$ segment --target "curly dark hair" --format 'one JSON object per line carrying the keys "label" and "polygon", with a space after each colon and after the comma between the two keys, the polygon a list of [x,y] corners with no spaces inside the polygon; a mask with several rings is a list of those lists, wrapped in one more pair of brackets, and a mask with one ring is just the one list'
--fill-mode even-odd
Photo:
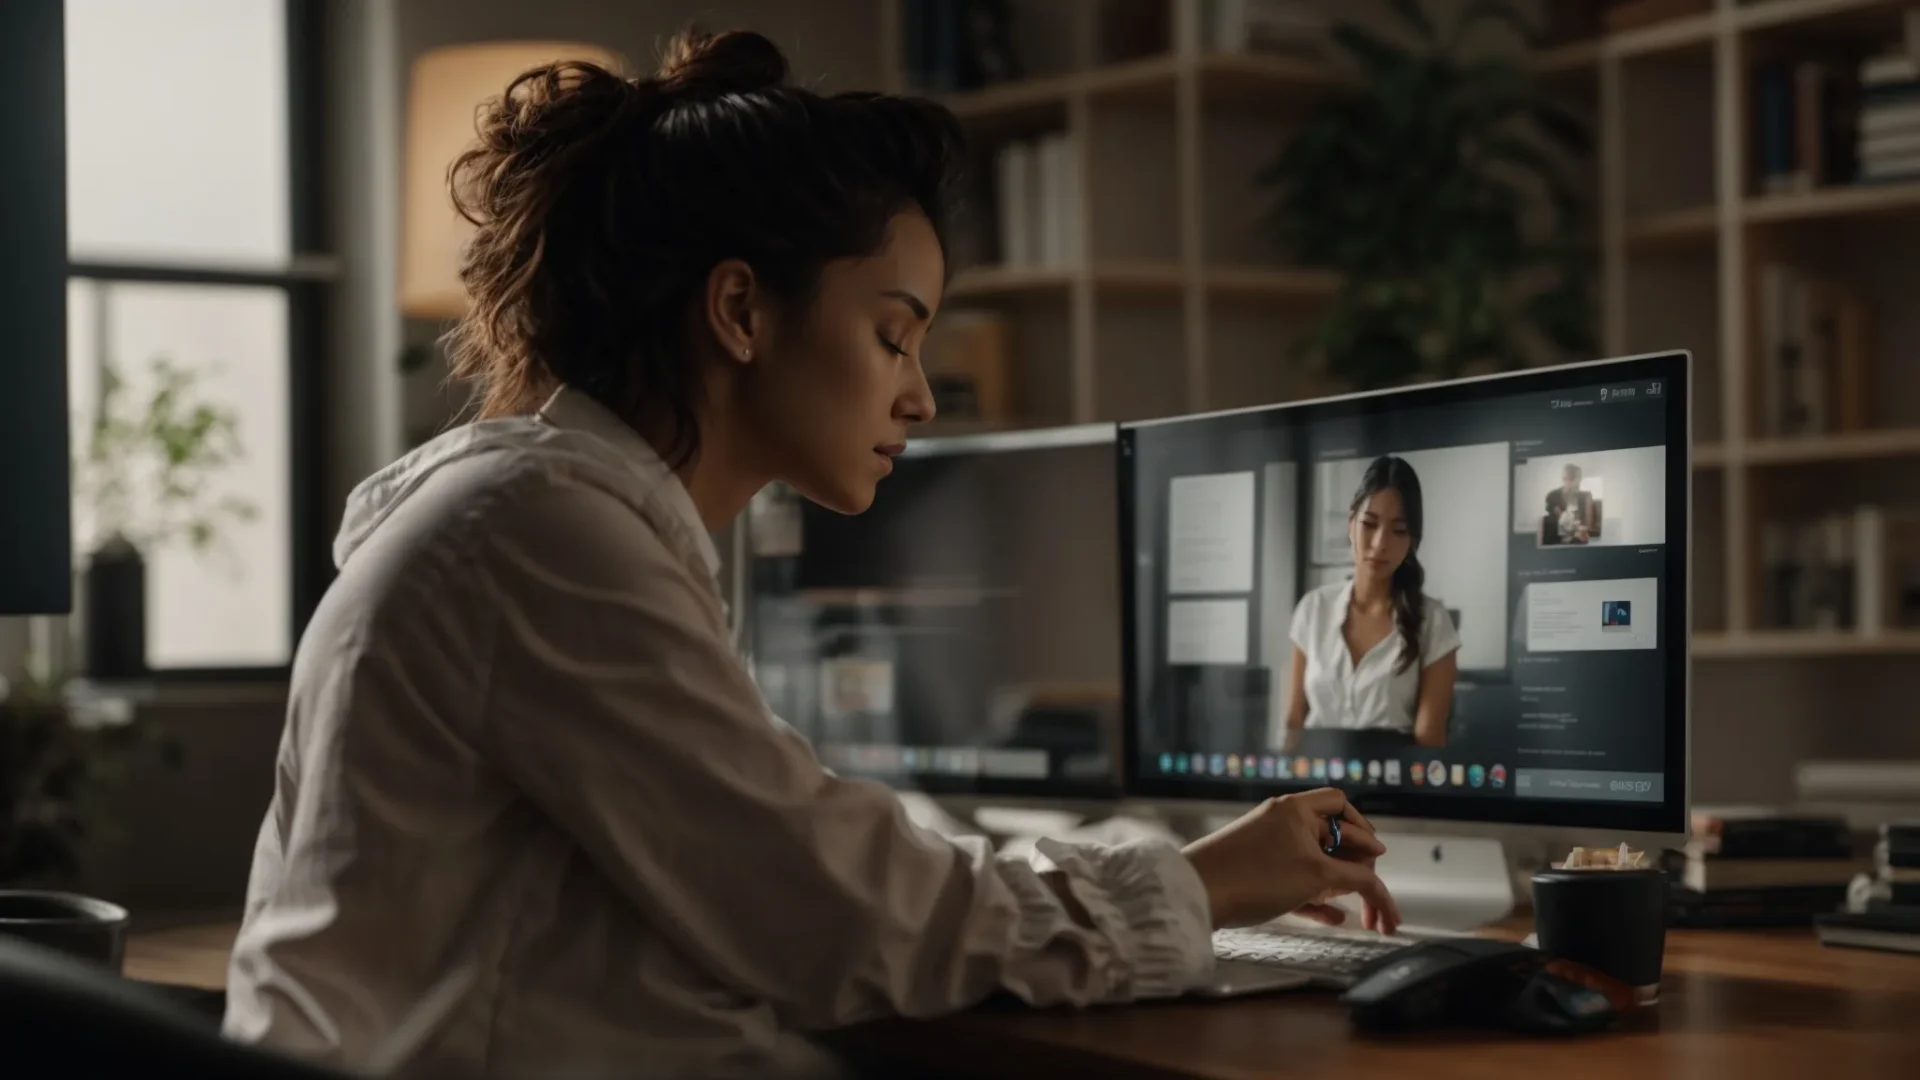
{"label": "curly dark hair", "polygon": [[827,261],[878,252],[895,215],[917,205],[932,222],[943,249],[964,153],[962,132],[951,113],[932,101],[866,92],[825,95],[789,84],[787,61],[771,40],[746,30],[713,35],[691,30],[672,41],[654,78],[630,79],[588,62],[557,62],[521,73],[477,118],[478,142],[457,159],[448,173],[456,207],[476,228],[460,269],[472,306],[444,339],[454,375],[477,384],[480,418],[530,413],[562,382],[582,391],[632,423],[644,417],[665,423],[669,442],[659,450],[676,469],[698,455],[701,376],[685,328],[714,266],[739,258],[780,302],[807,303]]}

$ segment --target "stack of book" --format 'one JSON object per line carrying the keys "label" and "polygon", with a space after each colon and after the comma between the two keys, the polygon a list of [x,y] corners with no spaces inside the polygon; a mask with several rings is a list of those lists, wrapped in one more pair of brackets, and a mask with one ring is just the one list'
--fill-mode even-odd
{"label": "stack of book", "polygon": [[1861,59],[1855,54],[1841,53],[1769,59],[1755,66],[1752,87],[1753,138],[1758,191],[1767,194],[1793,193],[1835,184],[1920,182],[1920,7],[1904,12],[1904,44],[1890,52]]}
{"label": "stack of book", "polygon": [[998,149],[994,162],[996,208],[998,212],[1000,262],[1007,267],[1061,267],[1077,262],[1080,256],[1080,233],[1077,207],[1079,192],[1078,160],[1066,132],[1007,142]]}
{"label": "stack of book", "polygon": [[1701,811],[1694,815],[1691,836],[1685,850],[1665,852],[1664,863],[1670,877],[1670,924],[1685,927],[1745,927],[1810,925],[1815,916],[1843,907],[1851,880],[1868,862],[1855,854],[1853,835],[1844,817],[1794,815],[1762,810]]}
{"label": "stack of book", "polygon": [[[1862,94],[1858,153],[1861,179],[1868,181],[1920,181],[1920,53],[1902,52],[1866,60],[1860,67]],[[1920,9],[1909,13],[1909,21],[1920,27]]]}
{"label": "stack of book", "polygon": [[1780,261],[1762,264],[1759,273],[1761,328],[1759,356],[1761,383],[1760,434],[1773,437],[1858,431],[1869,426],[1872,309],[1859,289]]}
{"label": "stack of book", "polygon": [[1022,65],[1014,44],[1009,0],[902,0],[901,17],[903,72],[908,88],[922,93],[948,93],[969,90],[1022,77]]}
{"label": "stack of book", "polygon": [[1890,629],[1920,625],[1920,511],[1865,504],[1851,511],[1808,520],[1766,522],[1760,531],[1765,625],[1775,629],[1858,632],[1869,636]]}
{"label": "stack of book", "polygon": [[1873,873],[1855,882],[1846,910],[1824,914],[1814,920],[1822,944],[1920,953],[1920,821],[1888,823],[1882,826],[1875,848]]}
{"label": "stack of book", "polygon": [[1920,910],[1920,821],[1886,823],[1882,826],[1880,838],[1875,847],[1875,884],[1885,889],[1875,889],[1874,902],[1886,905]]}
{"label": "stack of book", "polygon": [[1787,194],[1832,185],[1853,183],[1859,176],[1861,97],[1856,64],[1840,57],[1777,58],[1759,63],[1753,72],[1752,107],[1758,188],[1762,194]]}
{"label": "stack of book", "polygon": [[944,421],[1005,422],[1014,420],[1017,407],[1013,366],[1013,326],[1005,315],[986,311],[956,310],[947,312],[931,327],[921,349],[921,361],[933,392],[938,416]]}

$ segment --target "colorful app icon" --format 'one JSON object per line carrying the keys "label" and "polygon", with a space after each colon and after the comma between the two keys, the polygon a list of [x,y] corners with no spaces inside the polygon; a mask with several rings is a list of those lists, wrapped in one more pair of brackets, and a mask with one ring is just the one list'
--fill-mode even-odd
{"label": "colorful app icon", "polygon": [[1272,779],[1275,775],[1275,759],[1271,756],[1261,756],[1259,764],[1259,776],[1264,779]]}
{"label": "colorful app icon", "polygon": [[1357,758],[1348,760],[1347,770],[1348,776],[1352,779],[1356,781],[1361,779],[1364,773],[1364,767],[1362,762]]}
{"label": "colorful app icon", "polygon": [[1471,787],[1478,788],[1484,786],[1486,777],[1484,767],[1478,764],[1472,764],[1468,770],[1468,782]]}
{"label": "colorful app icon", "polygon": [[1307,779],[1311,774],[1311,760],[1305,757],[1296,757],[1293,761],[1293,772],[1295,777],[1299,779]]}
{"label": "colorful app icon", "polygon": [[1328,777],[1336,781],[1344,779],[1346,774],[1346,761],[1337,758],[1330,761],[1328,767]]}
{"label": "colorful app icon", "polygon": [[1225,758],[1223,754],[1214,753],[1209,760],[1209,770],[1211,775],[1218,776],[1222,775],[1225,770]]}
{"label": "colorful app icon", "polygon": [[1280,755],[1276,760],[1275,774],[1277,778],[1284,779],[1292,775],[1293,766],[1290,757],[1286,755]]}
{"label": "colorful app icon", "polygon": [[1489,771],[1489,778],[1493,789],[1501,789],[1506,786],[1507,778],[1507,771],[1503,765],[1495,764]]}
{"label": "colorful app icon", "polygon": [[1232,754],[1227,756],[1226,765],[1226,771],[1228,776],[1237,778],[1240,774],[1240,757],[1236,754]]}
{"label": "colorful app icon", "polygon": [[1409,778],[1412,785],[1417,786],[1423,786],[1425,777],[1425,767],[1423,763],[1415,762],[1409,766]]}
{"label": "colorful app icon", "polygon": [[1449,779],[1451,785],[1456,786],[1464,786],[1465,780],[1465,766],[1462,764],[1452,764]]}
{"label": "colorful app icon", "polygon": [[1369,781],[1377,783],[1381,781],[1383,774],[1382,763],[1376,759],[1367,761],[1366,774]]}
{"label": "colorful app icon", "polygon": [[1427,771],[1428,783],[1435,787],[1445,787],[1447,782],[1447,773],[1446,766],[1440,760],[1436,759],[1428,763]]}
{"label": "colorful app icon", "polygon": [[1402,768],[1400,761],[1396,759],[1390,759],[1384,762],[1383,774],[1385,783],[1389,785],[1397,785],[1401,784]]}
{"label": "colorful app icon", "polygon": [[1314,780],[1323,780],[1327,778],[1328,774],[1328,765],[1325,759],[1313,759],[1311,767],[1311,775]]}
{"label": "colorful app icon", "polygon": [[1180,753],[1175,756],[1175,773],[1184,774],[1188,772],[1189,764],[1188,754],[1184,753]]}
{"label": "colorful app icon", "polygon": [[1161,773],[1168,773],[1173,771],[1173,761],[1171,753],[1161,753],[1159,760]]}

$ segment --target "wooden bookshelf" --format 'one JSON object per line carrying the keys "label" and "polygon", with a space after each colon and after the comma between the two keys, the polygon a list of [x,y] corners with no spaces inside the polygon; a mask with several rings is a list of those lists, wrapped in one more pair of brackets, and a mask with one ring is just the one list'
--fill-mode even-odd
{"label": "wooden bookshelf", "polygon": [[[1752,176],[1751,69],[1761,59],[1818,43],[1890,41],[1907,0],[1715,0],[1705,12],[1537,52],[1529,65],[1553,89],[1597,117],[1603,350],[1609,356],[1685,347],[1695,354],[1696,545],[1697,655],[1720,662],[1920,654],[1920,630],[1863,635],[1763,629],[1758,529],[1791,493],[1775,487],[1810,470],[1835,470],[1830,499],[1852,498],[1838,476],[1920,457],[1920,378],[1901,375],[1920,350],[1920,319],[1905,317],[1899,268],[1853,254],[1866,241],[1920,240],[1920,183],[1848,186],[1783,195],[1758,195]],[[1310,327],[1314,310],[1339,289],[1335,274],[1274,264],[1258,237],[1259,200],[1250,180],[1301,112],[1343,79],[1325,65],[1254,55],[1210,55],[1200,46],[1201,0],[1167,0],[1170,49],[1161,55],[1102,64],[1096,42],[1099,4],[1038,0],[1056,12],[1068,56],[1064,72],[950,99],[977,139],[988,147],[1009,136],[1065,130],[1081,168],[1078,206],[1087,246],[1069,265],[1043,268],[978,266],[955,275],[952,302],[1006,305],[1062,343],[1036,362],[1058,365],[1065,392],[1051,422],[1118,420],[1280,401],[1325,388],[1285,367],[1283,344]],[[1875,323],[1873,428],[1798,438],[1763,438],[1757,423],[1758,267],[1807,252],[1843,279],[1867,274],[1893,312],[1884,341]]]}
{"label": "wooden bookshelf", "polygon": [[1646,252],[1711,248],[1716,240],[1719,224],[1718,206],[1706,205],[1642,216],[1629,221],[1626,227],[1625,242],[1629,247]]}
{"label": "wooden bookshelf", "polygon": [[1615,61],[1661,53],[1710,51],[1718,33],[1725,26],[1721,10],[1714,10],[1607,35],[1600,42],[1602,59]]}
{"label": "wooden bookshelf", "polygon": [[1064,297],[1073,280],[1074,273],[1071,268],[985,265],[966,268],[954,274],[947,291],[947,303],[995,298],[1057,295]]}
{"label": "wooden bookshelf", "polygon": [[1773,29],[1830,30],[1835,23],[1851,23],[1858,26],[1863,17],[1871,19],[1871,26],[1885,25],[1882,18],[1887,10],[1905,6],[1905,0],[1765,0],[1765,2],[1734,5],[1730,15],[1738,30],[1750,33]]}
{"label": "wooden bookshelf", "polygon": [[[1903,239],[1920,231],[1920,184],[1860,184],[1781,194],[1760,194],[1754,174],[1752,72],[1766,58],[1824,54],[1836,45],[1893,44],[1904,4],[1895,0],[1717,0],[1710,11],[1592,42],[1602,106],[1605,351],[1614,355],[1684,345],[1696,355],[1696,430],[1695,577],[1696,615],[1695,656],[1722,661],[1803,661],[1920,654],[1920,629],[1894,629],[1871,635],[1850,631],[1777,630],[1767,627],[1761,530],[1769,521],[1808,519],[1852,510],[1857,501],[1920,505],[1920,491],[1900,488],[1895,463],[1920,456],[1920,402],[1906,407],[1907,369],[1920,345],[1920,325],[1900,313],[1907,280]],[[1869,363],[1871,428],[1774,438],[1759,424],[1763,336],[1759,270],[1776,259],[1863,291],[1875,307]]]}
{"label": "wooden bookshelf", "polygon": [[1754,196],[1744,201],[1742,208],[1742,216],[1750,224],[1827,221],[1831,219],[1853,217],[1883,218],[1893,216],[1920,216],[1920,183],[1891,183],[1887,184],[1864,184],[1829,188],[1794,194]]}
{"label": "wooden bookshelf", "polygon": [[1868,461],[1920,456],[1920,429],[1893,429],[1786,438],[1748,440],[1742,452],[1748,465],[1786,465],[1857,461]]}
{"label": "wooden bookshelf", "polygon": [[1838,631],[1760,631],[1736,634],[1721,633],[1695,634],[1692,640],[1692,655],[1697,658],[1722,660],[1781,659],[1864,656],[1899,656],[1920,654],[1920,631],[1898,630],[1871,635]]}

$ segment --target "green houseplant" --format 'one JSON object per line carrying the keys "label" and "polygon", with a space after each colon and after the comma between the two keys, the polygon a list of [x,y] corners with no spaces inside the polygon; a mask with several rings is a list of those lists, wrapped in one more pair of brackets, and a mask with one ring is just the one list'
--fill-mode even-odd
{"label": "green houseplant", "polygon": [[127,382],[112,364],[102,364],[97,399],[74,470],[75,501],[89,525],[82,593],[82,631],[86,674],[100,679],[131,678],[145,673],[145,556],[167,545],[183,543],[203,555],[221,539],[223,526],[254,520],[258,510],[248,499],[217,493],[212,482],[244,455],[236,411],[206,399],[200,391],[205,372],[182,366],[161,355],[150,362],[145,395],[131,396]]}
{"label": "green houseplant", "polygon": [[1331,269],[1341,276],[1339,291],[1313,331],[1296,342],[1296,358],[1318,354],[1326,375],[1359,390],[1520,366],[1547,350],[1589,356],[1594,348],[1594,229],[1591,207],[1576,178],[1592,146],[1586,126],[1538,86],[1518,58],[1468,55],[1462,43],[1476,24],[1505,22],[1531,41],[1531,32],[1513,5],[1497,0],[1475,0],[1443,31],[1415,0],[1389,0],[1411,44],[1398,44],[1345,19],[1331,25],[1332,40],[1358,70],[1358,81],[1325,97],[1257,180],[1273,197],[1268,221],[1275,241],[1303,264]]}
{"label": "green houseplant", "polygon": [[112,838],[117,826],[105,798],[142,752],[156,749],[169,767],[178,767],[181,755],[179,744],[155,725],[137,720],[125,703],[106,699],[88,702],[64,693],[60,681],[42,675],[11,684],[0,678],[0,885],[65,886],[79,875],[82,847],[90,840]]}

